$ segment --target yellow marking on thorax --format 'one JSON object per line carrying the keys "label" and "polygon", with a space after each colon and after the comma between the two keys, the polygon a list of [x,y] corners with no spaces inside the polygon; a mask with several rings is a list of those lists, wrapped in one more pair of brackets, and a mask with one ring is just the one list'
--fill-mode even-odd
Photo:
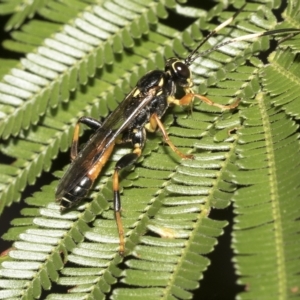
{"label": "yellow marking on thorax", "polygon": [[133,93],[133,97],[136,97],[141,93],[139,89],[137,87]]}
{"label": "yellow marking on thorax", "polygon": [[158,84],[159,87],[162,87],[164,83],[164,79],[162,76]]}

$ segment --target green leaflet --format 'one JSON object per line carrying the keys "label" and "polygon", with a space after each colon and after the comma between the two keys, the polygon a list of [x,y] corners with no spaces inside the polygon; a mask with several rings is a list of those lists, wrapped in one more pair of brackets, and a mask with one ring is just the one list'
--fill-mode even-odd
{"label": "green leaflet", "polygon": [[[237,164],[239,168],[232,172],[236,182],[245,186],[234,195],[235,211],[237,215],[234,236],[234,248],[238,254],[235,259],[239,273],[247,276],[246,281],[240,279],[241,283],[246,282],[253,287],[249,292],[251,297],[270,297],[270,294],[279,299],[288,299],[293,296],[292,290],[299,278],[293,271],[299,267],[299,263],[296,258],[299,247],[298,243],[294,243],[294,236],[298,229],[296,220],[299,216],[299,211],[296,207],[299,193],[297,184],[299,173],[298,163],[295,159],[300,149],[297,131],[298,126],[288,116],[284,110],[271,106],[271,98],[263,94],[258,94],[255,105],[248,108],[247,114],[250,115],[252,110],[256,111],[256,116],[261,119],[261,124],[245,124],[245,128],[241,133],[242,139],[237,148]],[[257,131],[261,131],[263,136],[261,144],[257,143],[255,138],[246,140],[242,137],[255,137]],[[268,284],[264,280],[257,283],[257,277],[268,274]],[[253,155],[253,150],[257,147],[264,149],[257,155]],[[249,295],[244,294],[240,296],[248,300]],[[247,165],[251,154],[251,166]],[[247,237],[242,234],[246,229]],[[288,262],[293,260],[293,264]]]}
{"label": "green leaflet", "polygon": [[[299,145],[297,133],[298,97],[299,68],[296,53],[299,48],[299,38],[295,37],[284,42],[270,58],[271,64],[266,67],[253,54],[269,48],[268,39],[235,43],[196,60],[192,67],[195,90],[224,105],[241,98],[238,110],[220,113],[220,109],[195,101],[192,111],[176,107],[170,110],[163,118],[172,142],[184,153],[194,153],[195,160],[180,160],[162,141],[160,133],[150,134],[143,155],[134,170],[127,170],[121,173],[123,218],[126,237],[127,257],[123,260],[117,253],[119,240],[112,208],[111,174],[116,160],[125,153],[123,149],[117,149],[103,171],[88,199],[79,207],[63,215],[53,199],[57,181],[45,186],[26,201],[26,205],[3,238],[14,241],[13,248],[4,258],[0,268],[0,298],[38,299],[47,293],[47,299],[107,299],[110,293],[110,299],[190,299],[210,261],[204,256],[212,251],[227,222],[211,220],[209,213],[214,208],[223,209],[234,201],[237,216],[233,244],[236,253],[235,262],[237,273],[242,276],[239,282],[247,285],[249,290],[237,297],[258,299],[267,297],[285,299],[298,297],[299,249],[294,237],[299,230],[295,221],[299,217],[298,204],[298,159]],[[228,11],[222,2],[217,4],[209,11],[178,5],[173,0],[156,1],[96,1],[49,1],[44,7],[41,1],[34,1],[23,10],[23,15],[16,13],[6,26],[17,28],[28,15],[34,16],[36,10],[50,22],[33,19],[12,34],[13,39],[5,42],[6,47],[27,54],[20,62],[2,60],[0,89],[0,132],[5,141],[1,146],[1,152],[15,159],[11,165],[2,164],[0,178],[1,212],[14,201],[19,201],[21,193],[29,184],[33,184],[42,172],[48,172],[60,151],[68,151],[76,121],[80,116],[105,117],[114,109],[141,76],[149,70],[164,67],[164,58],[176,55],[184,58],[197,44],[202,36],[201,30],[212,30],[216,25],[209,20],[216,17],[222,22],[233,14],[233,6]],[[270,9],[281,7],[280,0],[264,4],[250,2],[234,23],[212,38],[202,49],[207,49],[228,36],[237,36],[274,28],[278,22]],[[199,17],[183,32],[160,23],[160,18],[166,18],[167,8],[173,8],[181,15]],[[291,0],[284,15],[288,24],[278,26],[299,27],[299,16],[295,13],[299,4]],[[12,12],[19,2],[1,2],[2,12]],[[67,291],[59,293],[52,287],[58,285]],[[237,8],[242,5],[236,1],[231,1]]]}

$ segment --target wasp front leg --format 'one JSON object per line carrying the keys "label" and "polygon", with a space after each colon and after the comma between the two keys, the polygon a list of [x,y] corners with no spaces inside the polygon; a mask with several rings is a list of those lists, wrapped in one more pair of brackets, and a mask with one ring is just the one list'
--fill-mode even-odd
{"label": "wasp front leg", "polygon": [[174,97],[170,96],[168,99],[168,103],[170,104],[172,103],[176,105],[185,106],[190,105],[192,102],[194,97],[195,97],[208,104],[209,105],[213,106],[218,107],[224,110],[228,110],[233,109],[237,107],[240,101],[239,99],[235,102],[233,104],[227,105],[222,105],[214,102],[208,98],[204,96],[199,94],[195,94],[190,90],[186,90],[186,95],[184,95],[181,99],[177,99]]}
{"label": "wasp front leg", "polygon": [[80,127],[80,123],[81,123],[86,125],[92,129],[96,130],[101,127],[102,124],[97,120],[89,117],[82,117],[80,118],[79,118],[75,126],[71,148],[71,154],[70,154],[72,162],[77,156],[78,152],[79,131]]}
{"label": "wasp front leg", "polygon": [[123,257],[125,249],[124,230],[121,217],[121,203],[119,187],[119,173],[122,169],[134,164],[140,156],[146,139],[146,133],[144,128],[140,129],[136,129],[124,137],[120,142],[124,142],[131,141],[134,148],[133,152],[125,155],[116,163],[115,170],[113,176],[113,185],[114,201],[113,199],[115,217],[117,225],[120,243],[119,248],[119,253]]}

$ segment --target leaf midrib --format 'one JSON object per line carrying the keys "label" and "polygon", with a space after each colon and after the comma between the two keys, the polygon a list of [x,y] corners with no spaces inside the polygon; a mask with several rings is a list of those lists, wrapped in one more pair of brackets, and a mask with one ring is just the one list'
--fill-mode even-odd
{"label": "leaf midrib", "polygon": [[269,119],[268,110],[269,108],[266,104],[264,100],[264,94],[262,93],[256,97],[259,108],[260,108],[262,124],[264,130],[266,150],[267,161],[269,172],[269,183],[271,210],[273,222],[274,230],[274,242],[276,250],[274,251],[277,253],[276,258],[277,263],[274,267],[277,269],[276,272],[278,279],[277,281],[278,285],[278,300],[283,300],[288,299],[288,295],[286,294],[287,276],[287,272],[285,264],[285,259],[283,245],[284,245],[282,228],[283,228],[282,220],[280,210],[280,197],[278,189],[278,185],[280,182],[277,177],[279,172],[276,169],[275,150],[274,146],[277,144],[273,142],[271,123]]}

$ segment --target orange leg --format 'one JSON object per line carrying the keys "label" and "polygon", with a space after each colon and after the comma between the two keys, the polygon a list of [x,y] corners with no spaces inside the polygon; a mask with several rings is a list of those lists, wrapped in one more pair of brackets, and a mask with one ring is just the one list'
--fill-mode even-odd
{"label": "orange leg", "polygon": [[101,128],[101,123],[95,119],[88,117],[81,117],[77,122],[75,126],[71,148],[71,154],[70,154],[72,162],[77,156],[78,152],[79,130],[80,128],[80,123],[82,123],[86,125],[95,130],[97,130],[100,126]]}
{"label": "orange leg", "polygon": [[202,101],[208,104],[209,105],[213,106],[218,107],[224,110],[228,110],[233,109],[237,107],[240,101],[239,99],[232,104],[227,105],[223,105],[216,103],[212,101],[206,97],[198,94],[193,94],[194,97],[198,98]]}
{"label": "orange leg", "polygon": [[229,105],[222,105],[214,102],[206,97],[199,94],[196,94],[189,92],[187,94],[180,99],[170,98],[168,100],[169,103],[173,103],[176,105],[184,106],[189,105],[192,103],[194,97],[195,97],[208,104],[209,105],[221,108],[221,109],[226,110],[232,109],[238,106],[240,100],[238,100],[234,103]]}
{"label": "orange leg", "polygon": [[165,141],[177,155],[184,159],[192,159],[195,157],[192,155],[187,155],[182,153],[171,141],[168,135],[164,126],[161,121],[158,117],[156,113],[154,113],[153,115],[152,113],[150,120],[150,124],[152,128],[156,128],[158,126],[162,133]]}
{"label": "orange leg", "polygon": [[77,157],[78,151],[79,132],[80,124],[78,121],[75,126],[71,148],[70,156],[72,161]]}
{"label": "orange leg", "polygon": [[124,168],[134,164],[141,154],[142,150],[140,146],[142,145],[138,145],[133,151],[133,153],[130,153],[123,156],[116,164],[115,170],[113,176],[113,182],[114,204],[114,209],[115,217],[117,225],[119,238],[119,254],[124,257],[125,249],[125,245],[124,230],[122,221],[121,216],[121,200],[119,188],[119,171]]}
{"label": "orange leg", "polygon": [[119,238],[119,253],[122,257],[124,255],[125,247],[124,234],[124,230],[121,217],[121,204],[119,188],[119,173],[118,175],[119,170],[115,169],[113,176],[113,182],[114,202],[114,207],[115,217],[117,225]]}

